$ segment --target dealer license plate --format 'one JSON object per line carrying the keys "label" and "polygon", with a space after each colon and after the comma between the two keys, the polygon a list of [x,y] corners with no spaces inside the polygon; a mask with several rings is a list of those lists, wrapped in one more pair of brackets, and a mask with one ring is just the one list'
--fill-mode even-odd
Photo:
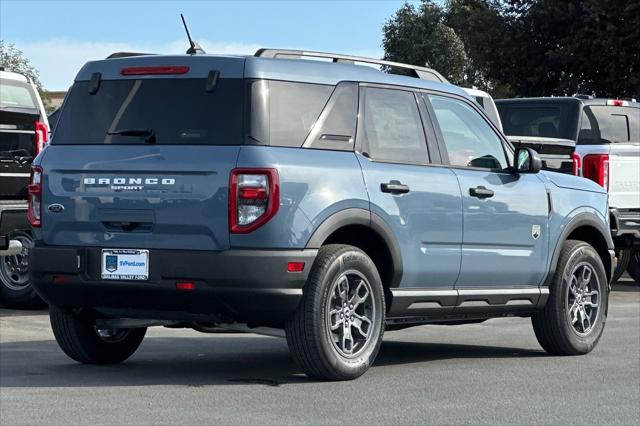
{"label": "dealer license plate", "polygon": [[102,279],[109,280],[148,280],[149,262],[149,251],[141,249],[102,249],[102,257],[101,275]]}

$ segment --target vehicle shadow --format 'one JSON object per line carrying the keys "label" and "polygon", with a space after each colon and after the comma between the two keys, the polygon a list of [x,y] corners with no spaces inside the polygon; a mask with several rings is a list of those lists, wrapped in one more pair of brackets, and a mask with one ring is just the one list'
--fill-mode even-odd
{"label": "vehicle shadow", "polygon": [[[170,385],[190,387],[200,387],[218,385],[256,384],[270,386],[295,383],[309,383],[314,381],[305,376],[292,360],[284,339],[268,338],[252,335],[229,335],[201,338],[177,338],[153,337],[145,339],[139,351],[123,364],[107,366],[78,364],[65,356],[54,341],[4,342],[0,349],[0,387],[88,387]],[[425,368],[437,368],[437,361],[458,358],[516,358],[545,356],[544,352],[505,347],[384,341],[373,369],[389,366],[412,363],[426,363]]]}

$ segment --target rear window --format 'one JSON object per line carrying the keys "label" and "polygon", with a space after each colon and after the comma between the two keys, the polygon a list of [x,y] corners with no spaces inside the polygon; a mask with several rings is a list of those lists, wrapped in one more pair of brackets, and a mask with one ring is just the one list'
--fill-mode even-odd
{"label": "rear window", "polygon": [[543,137],[550,138],[557,138],[575,140],[578,118],[578,107],[577,103],[546,103],[528,104],[520,102],[516,103],[501,103],[497,105],[505,134],[511,136]]}
{"label": "rear window", "polygon": [[[206,91],[207,79],[170,78],[166,79],[147,78],[141,79],[103,80],[96,94],[89,94],[89,82],[76,82],[67,97],[56,127],[52,144],[137,144],[145,142],[146,136],[135,135],[136,131],[152,131],[158,144],[211,145],[234,145],[242,143],[243,108],[243,79],[219,79],[214,90],[210,92]],[[130,135],[116,134],[129,130]]]}
{"label": "rear window", "polygon": [[21,82],[6,79],[2,79],[0,82],[0,107],[5,108],[37,109],[38,107],[37,99],[33,90],[29,84]]}
{"label": "rear window", "polygon": [[15,157],[32,157],[34,154],[34,132],[14,131],[10,131],[0,130],[0,163],[7,162],[5,161],[13,162]]}
{"label": "rear window", "polygon": [[611,143],[640,142],[640,109],[620,107],[602,106],[587,106],[583,110],[581,125],[578,141],[578,144],[602,144]]}

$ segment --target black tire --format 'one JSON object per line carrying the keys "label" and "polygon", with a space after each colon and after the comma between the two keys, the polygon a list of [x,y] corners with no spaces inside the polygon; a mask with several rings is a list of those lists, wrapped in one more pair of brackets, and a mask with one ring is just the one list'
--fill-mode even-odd
{"label": "black tire", "polygon": [[627,269],[632,256],[632,249],[617,249],[616,252],[616,256],[618,259],[617,265],[613,274],[612,283],[616,283],[624,273]]}
{"label": "black tire", "polygon": [[73,360],[87,364],[114,364],[122,362],[131,356],[137,349],[145,336],[146,328],[125,329],[115,330],[112,337],[101,337],[95,327],[95,318],[89,315],[83,315],[58,307],[50,306],[50,320],[54,335],[61,349]]}
{"label": "black tire", "polygon": [[[371,259],[361,250],[352,246],[335,244],[322,247],[313,265],[305,287],[303,299],[297,311],[286,324],[286,334],[288,346],[295,361],[309,377],[326,380],[350,380],[361,376],[373,363],[379,351],[384,331],[385,308],[384,293],[379,273]],[[341,305],[343,300],[349,300],[344,309],[345,319],[341,308],[331,310],[332,305]],[[355,301],[355,294],[359,292],[366,302]],[[346,278],[347,291],[340,293],[340,287]],[[337,323],[335,333],[330,330],[334,317]],[[349,339],[338,338],[336,333],[348,334]],[[369,321],[367,326],[359,319],[365,316]],[[367,329],[365,334],[359,334],[362,328]],[[351,312],[347,306],[354,306]],[[345,344],[350,338],[352,343]]]}
{"label": "black tire", "polygon": [[631,253],[630,258],[627,269],[627,271],[631,277],[636,283],[640,284],[640,249],[634,249]]}
{"label": "black tire", "polygon": [[38,295],[31,284],[28,271],[29,255],[30,251],[33,246],[33,238],[29,232],[18,231],[10,234],[10,238],[20,241],[23,245],[23,249],[21,254],[13,256],[4,256],[0,257],[0,298],[5,306],[9,308],[22,309],[40,309],[46,307],[46,304]]}
{"label": "black tire", "polygon": [[[532,322],[536,337],[541,346],[549,353],[555,355],[579,355],[589,353],[597,344],[603,332],[607,316],[609,287],[606,273],[603,263],[594,248],[585,242],[569,240],[564,245],[558,263],[555,275],[550,285],[549,292],[549,298],[544,309],[532,317]],[[571,280],[574,273],[579,273],[587,269],[591,270],[589,283],[583,291],[593,292],[597,288],[598,294],[596,298],[597,306],[597,311],[593,311],[594,307],[585,308],[585,317],[589,318],[590,330],[584,327],[585,320],[579,315],[579,310],[573,311],[580,324],[573,323],[570,314],[576,304],[570,303],[573,297],[576,303],[578,298],[571,295],[570,286]],[[593,296],[589,296],[590,303],[594,300]]]}

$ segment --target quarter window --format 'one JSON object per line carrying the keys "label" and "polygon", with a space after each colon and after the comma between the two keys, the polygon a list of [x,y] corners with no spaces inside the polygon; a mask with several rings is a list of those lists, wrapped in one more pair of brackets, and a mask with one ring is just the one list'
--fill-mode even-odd
{"label": "quarter window", "polygon": [[252,138],[262,144],[274,146],[293,147],[301,147],[327,102],[335,86],[269,80],[259,80],[252,83],[251,90],[251,129],[250,134]]}
{"label": "quarter window", "polygon": [[508,165],[501,140],[491,127],[477,111],[462,101],[451,98],[430,95],[429,99],[434,109],[436,118],[442,134],[448,155],[450,164],[456,166],[475,167],[504,170]]}
{"label": "quarter window", "polygon": [[428,160],[428,156],[424,131],[415,96],[412,92],[399,90],[366,87],[361,89],[361,104],[360,113],[363,121],[357,136],[361,141],[362,151],[368,153],[369,157],[375,160],[392,162],[425,164]]}

